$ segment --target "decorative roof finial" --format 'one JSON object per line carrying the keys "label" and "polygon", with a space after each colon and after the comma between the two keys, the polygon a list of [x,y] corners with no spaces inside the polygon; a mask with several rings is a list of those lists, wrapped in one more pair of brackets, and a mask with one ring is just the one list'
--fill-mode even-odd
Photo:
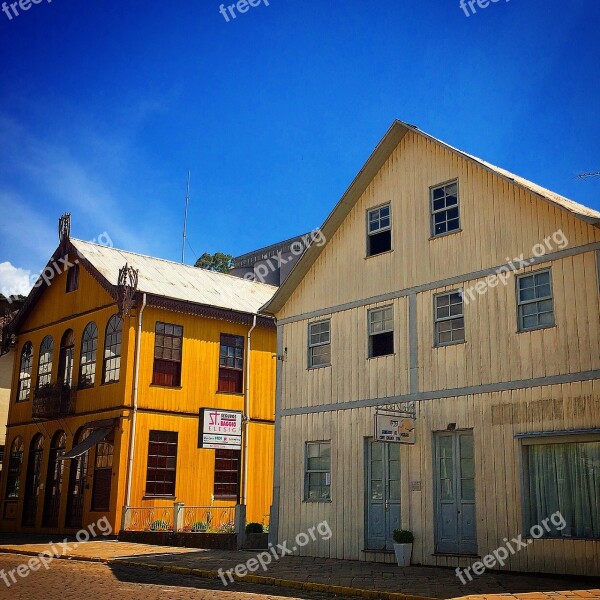
{"label": "decorative roof finial", "polygon": [[69,240],[70,236],[71,222],[71,213],[64,213],[59,219],[59,223],[58,227],[59,231],[59,242],[62,244]]}

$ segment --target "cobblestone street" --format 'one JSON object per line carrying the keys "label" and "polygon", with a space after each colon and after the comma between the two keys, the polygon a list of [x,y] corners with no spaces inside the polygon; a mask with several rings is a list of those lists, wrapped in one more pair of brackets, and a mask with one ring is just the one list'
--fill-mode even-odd
{"label": "cobblestone street", "polygon": [[[0,598],[14,600],[104,600],[108,598],[123,600],[223,600],[297,599],[316,600],[331,600],[333,596],[326,594],[292,591],[286,594],[286,590],[251,584],[235,584],[226,590],[219,581],[117,565],[106,565],[97,563],[54,561],[48,570],[42,569],[8,587],[0,579]],[[0,570],[8,571],[28,562],[30,557],[0,554]]]}

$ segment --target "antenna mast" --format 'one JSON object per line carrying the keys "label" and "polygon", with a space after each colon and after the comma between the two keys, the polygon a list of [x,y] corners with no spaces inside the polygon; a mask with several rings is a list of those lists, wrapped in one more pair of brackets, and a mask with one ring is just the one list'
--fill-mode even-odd
{"label": "antenna mast", "polygon": [[600,172],[592,172],[588,173],[582,173],[577,175],[577,178],[582,179],[590,178],[594,177],[598,177],[600,176]]}
{"label": "antenna mast", "polygon": [[189,201],[190,179],[190,171],[188,170],[187,180],[186,195],[186,199],[184,217],[183,231],[182,250],[182,256],[181,261],[183,265],[185,261],[185,248],[186,240],[187,220]]}

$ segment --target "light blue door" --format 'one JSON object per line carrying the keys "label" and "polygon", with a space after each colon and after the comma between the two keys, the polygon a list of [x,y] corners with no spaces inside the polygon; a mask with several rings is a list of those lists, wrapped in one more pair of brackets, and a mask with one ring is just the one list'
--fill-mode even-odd
{"label": "light blue door", "polygon": [[436,435],[435,454],[436,522],[436,551],[441,553],[464,554],[477,554],[475,506],[474,452],[472,432],[460,432],[444,432]]}
{"label": "light blue door", "polygon": [[367,440],[367,459],[366,480],[367,500],[366,507],[367,511],[366,522],[366,544],[368,549],[377,550],[385,549],[393,551],[393,530],[401,528],[400,505],[400,492],[401,488],[400,471],[400,445],[396,444]]}

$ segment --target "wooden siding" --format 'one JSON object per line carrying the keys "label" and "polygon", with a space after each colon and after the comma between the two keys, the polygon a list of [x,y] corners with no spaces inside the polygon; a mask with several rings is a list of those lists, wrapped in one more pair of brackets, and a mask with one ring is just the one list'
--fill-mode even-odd
{"label": "wooden siding", "polygon": [[[133,473],[132,488],[132,505],[142,507],[163,506],[172,507],[174,502],[182,502],[189,506],[211,506],[213,493],[215,458],[215,451],[198,449],[198,418],[146,413],[141,412],[138,416],[136,451]],[[273,426],[259,423],[251,423],[249,435],[250,453],[247,516],[248,521],[261,522],[269,512],[272,498]],[[166,499],[147,497],[145,493],[149,434],[151,430],[178,432],[178,448],[175,498]],[[213,502],[217,506],[235,506],[236,501],[221,501],[217,499]]]}
{"label": "wooden siding", "polygon": [[[192,412],[197,415],[200,408],[226,408],[234,410],[243,410],[244,404],[243,394],[217,393],[221,333],[243,336],[245,341],[245,366],[247,358],[247,342],[248,326],[178,313],[170,313],[160,309],[146,308],[143,317],[142,348],[140,364],[139,397],[139,407],[156,410]],[[257,327],[252,333],[251,348],[251,417],[255,419],[274,420],[275,358],[275,330]],[[155,327],[157,320],[183,326],[184,337],[182,355],[182,375],[180,388],[174,388],[152,385]]]}
{"label": "wooden siding", "polygon": [[[588,382],[424,401],[418,404],[416,445],[401,447],[401,473],[402,481],[401,514],[402,526],[414,531],[416,539],[413,551],[413,563],[443,566],[469,566],[474,559],[434,555],[432,450],[434,431],[446,431],[448,423],[456,423],[457,430],[473,430],[475,442],[476,510],[479,555],[483,556],[503,545],[503,539],[525,534],[521,504],[521,442],[513,436],[520,433],[600,427],[600,381]],[[333,535],[329,541],[319,540],[299,550],[300,554],[355,560],[393,561],[393,556],[364,552],[364,514],[365,440],[373,435],[373,407],[285,417],[282,421],[282,478],[279,540],[293,540],[296,535],[323,521],[329,522]],[[559,540],[539,539],[511,557],[505,568],[532,572],[591,574],[600,572],[600,543],[592,540]],[[332,470],[331,503],[303,502],[305,441],[331,440]],[[422,491],[411,491],[411,484],[419,482]]]}
{"label": "wooden siding", "polygon": [[[138,399],[139,407],[131,502],[132,506],[172,505],[174,500],[151,500],[144,498],[149,430],[179,431],[179,443],[176,499],[188,505],[210,505],[214,476],[214,450],[198,450],[199,408],[218,408],[244,411],[244,395],[217,393],[220,341],[220,333],[227,333],[247,337],[249,326],[147,307],[143,316]],[[15,363],[27,341],[33,343],[32,395],[37,377],[40,344],[46,335],[52,335],[54,344],[52,381],[57,382],[60,340],[67,329],[72,329],[75,337],[73,383],[76,388],[81,356],[81,339],[86,325],[93,320],[99,328],[95,386],[89,389],[76,390],[76,414],[59,420],[32,421],[32,400],[20,403],[15,402],[19,368],[16,364],[12,371],[12,402],[10,406],[8,445],[19,434],[26,445],[21,478],[21,495],[16,510],[17,519],[3,520],[6,479],[0,490],[0,529],[8,531],[20,530],[21,516],[30,441],[36,433],[43,433],[45,441],[41,481],[45,484],[50,443],[55,432],[63,429],[67,434],[67,449],[71,449],[79,428],[93,421],[117,418],[119,424],[115,432],[114,464],[109,519],[115,530],[119,530],[126,489],[126,479],[133,400],[133,384],[138,315],[137,310],[123,320],[121,367],[119,382],[102,385],[102,363],[106,324],[117,311],[116,303],[95,279],[81,266],[78,291],[65,294],[66,274],[59,274],[42,294],[19,332]],[[252,335],[250,398],[249,470],[247,518],[261,522],[269,512],[272,496],[276,334],[273,328],[256,327]],[[155,321],[183,325],[184,331],[181,387],[176,388],[152,385]],[[72,461],[67,461],[63,483],[59,530],[64,530],[68,476]],[[91,512],[91,484],[85,492],[84,525],[97,521],[103,515]],[[38,506],[36,530],[41,530],[43,495],[41,491]],[[88,460],[93,464],[93,449]]]}
{"label": "wooden siding", "polygon": [[[340,227],[278,315],[280,319],[375,296],[501,265],[522,253],[529,258],[534,245],[543,242],[544,238],[561,229],[569,241],[569,248],[600,241],[600,230],[555,207],[431,141],[409,131],[395,150]],[[429,188],[456,178],[459,182],[461,232],[431,239]],[[366,210],[388,202],[392,205],[392,252],[365,259],[366,237]]]}
{"label": "wooden siding", "polygon": [[[280,417],[281,487],[278,499],[279,541],[289,539],[326,519],[330,523],[334,537],[299,550],[308,555],[349,559],[394,561],[388,553],[365,553],[365,439],[373,435],[375,405],[417,399],[417,445],[402,448],[402,524],[416,533],[413,562],[430,565],[468,566],[474,559],[434,554],[433,436],[455,422],[457,429],[473,429],[476,460],[476,508],[479,555],[484,555],[503,545],[503,538],[524,534],[520,464],[521,448],[516,433],[600,428],[600,310],[598,260],[600,230],[425,138],[409,132],[391,155],[277,315],[282,341]],[[490,272],[517,257],[532,258],[535,246],[560,230],[569,242],[550,240],[557,255],[546,256],[510,275],[506,285],[497,284],[464,305],[466,342],[438,348],[434,342],[434,295],[483,283]],[[506,567],[514,570],[592,574],[600,573],[600,542],[596,540],[537,540],[512,558]],[[555,326],[527,332],[517,332],[516,275],[551,268]],[[331,439],[333,500],[329,503],[303,502],[305,442]],[[461,231],[431,239],[429,187],[456,179],[459,185]],[[394,306],[394,355],[368,360],[367,312],[372,307]],[[388,202],[392,205],[392,251],[366,259],[366,210]],[[331,318],[331,367],[307,369],[308,323]]]}

